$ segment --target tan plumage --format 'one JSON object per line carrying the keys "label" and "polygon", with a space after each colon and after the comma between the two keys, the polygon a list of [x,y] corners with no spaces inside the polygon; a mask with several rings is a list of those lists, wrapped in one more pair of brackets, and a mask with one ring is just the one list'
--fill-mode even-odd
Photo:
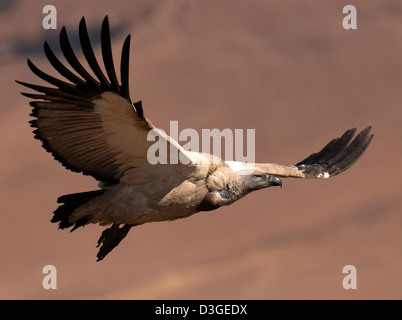
{"label": "tan plumage", "polygon": [[[35,138],[41,140],[44,148],[49,152],[69,170],[93,176],[100,182],[100,189],[92,191],[61,196],[57,201],[62,204],[55,210],[52,222],[58,222],[60,228],[78,227],[91,223],[113,226],[103,231],[98,243],[101,247],[98,254],[98,260],[103,259],[126,235],[132,226],[149,222],[171,220],[187,217],[197,212],[211,210],[233,203],[252,191],[282,184],[280,177],[309,178],[326,178],[340,173],[352,165],[366,149],[374,135],[369,135],[370,127],[366,128],[352,141],[356,129],[346,131],[342,137],[332,140],[325,148],[293,166],[274,164],[248,164],[212,159],[212,156],[184,150],[179,144],[154,126],[144,115],[141,102],[132,103],[129,95],[128,80],[130,35],[124,42],[121,59],[120,84],[115,73],[111,49],[109,25],[107,16],[103,22],[101,34],[102,57],[107,76],[103,73],[92,50],[84,18],[80,21],[79,34],[84,55],[95,77],[89,74],[77,59],[72,49],[64,26],[60,34],[60,44],[63,54],[73,71],[60,62],[46,42],[44,47],[46,56],[52,65],[68,82],[57,79],[41,71],[28,59],[28,65],[35,74],[55,87],[46,87],[21,82],[17,82],[40,93],[22,93],[33,100],[29,103],[33,108],[32,115],[35,119],[30,122],[34,128]],[[146,155],[154,142],[146,139],[150,132],[167,143],[167,158],[170,159],[170,151],[179,154],[179,164],[150,164]]]}

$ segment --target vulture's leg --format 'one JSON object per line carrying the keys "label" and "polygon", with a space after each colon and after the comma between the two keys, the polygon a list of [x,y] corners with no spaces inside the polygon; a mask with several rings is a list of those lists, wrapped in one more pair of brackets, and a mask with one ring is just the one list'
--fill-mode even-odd
{"label": "vulture's leg", "polygon": [[104,259],[104,257],[120,243],[122,239],[124,239],[127,234],[133,225],[125,224],[123,227],[119,228],[119,224],[114,224],[109,228],[104,230],[99,238],[97,248],[102,244],[97,255],[97,261]]}

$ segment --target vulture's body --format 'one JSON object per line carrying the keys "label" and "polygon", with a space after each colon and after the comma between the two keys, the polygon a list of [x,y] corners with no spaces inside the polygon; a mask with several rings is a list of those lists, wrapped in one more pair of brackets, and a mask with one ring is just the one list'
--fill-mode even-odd
{"label": "vulture's body", "polygon": [[[35,138],[41,140],[43,147],[68,169],[92,176],[100,182],[100,189],[61,196],[57,201],[62,204],[55,210],[52,222],[58,222],[60,228],[76,228],[92,223],[111,226],[102,233],[97,245],[102,245],[98,254],[98,260],[102,259],[124,238],[131,227],[149,222],[180,219],[201,211],[208,211],[229,205],[253,191],[282,184],[280,177],[288,177],[313,179],[328,178],[338,174],[350,167],[363,153],[372,139],[369,127],[360,132],[353,140],[356,129],[347,130],[340,138],[332,140],[320,152],[315,153],[293,166],[274,164],[250,164],[223,160],[211,155],[186,151],[175,141],[154,126],[144,115],[141,102],[131,103],[128,81],[130,35],[126,38],[122,50],[119,83],[114,69],[108,20],[106,16],[102,25],[101,36],[102,58],[106,76],[100,67],[91,46],[84,18],[81,21],[79,29],[80,40],[83,53],[93,74],[89,73],[78,60],[71,46],[64,26],[60,34],[60,44],[63,54],[71,68],[61,62],[45,42],[44,50],[50,63],[67,82],[44,73],[28,60],[29,67],[38,76],[54,87],[50,87],[17,82],[40,93],[22,93],[35,101],[29,102],[33,108],[31,126],[35,128]],[[154,142],[147,138],[150,133],[166,142],[169,152],[176,152],[181,160],[176,164],[150,164],[146,154]]]}

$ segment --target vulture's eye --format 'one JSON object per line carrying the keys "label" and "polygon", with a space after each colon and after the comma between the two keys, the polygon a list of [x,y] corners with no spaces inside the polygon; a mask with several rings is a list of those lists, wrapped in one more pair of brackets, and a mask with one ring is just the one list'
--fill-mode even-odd
{"label": "vulture's eye", "polygon": [[264,179],[263,178],[263,176],[261,175],[253,175],[253,179],[257,181]]}

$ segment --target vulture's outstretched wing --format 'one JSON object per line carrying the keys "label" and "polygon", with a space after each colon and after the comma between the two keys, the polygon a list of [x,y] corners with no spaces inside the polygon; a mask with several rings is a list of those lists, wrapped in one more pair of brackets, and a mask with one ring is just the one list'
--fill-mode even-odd
{"label": "vulture's outstretched wing", "polygon": [[[60,80],[41,71],[28,58],[28,66],[36,75],[55,87],[40,86],[17,81],[20,84],[39,92],[41,94],[23,93],[27,97],[36,99],[29,104],[34,108],[31,115],[37,119],[29,121],[34,128],[35,138],[41,140],[44,148],[49,152],[68,169],[95,177],[97,180],[109,183],[115,182],[122,178],[127,170],[142,166],[148,166],[147,151],[154,141],[147,141],[148,132],[153,129],[158,130],[144,117],[141,101],[132,104],[129,93],[129,63],[130,35],[125,39],[121,54],[120,85],[117,78],[113,63],[108,16],[102,22],[101,37],[101,51],[106,76],[101,69],[92,49],[84,17],[79,24],[79,38],[84,56],[94,76],[89,73],[78,60],[71,46],[64,26],[60,33],[60,44],[63,54],[73,71],[64,65],[56,56],[45,41],[44,48],[46,57],[59,74],[70,82]],[[176,150],[182,158],[191,157],[176,142],[166,135],[162,134],[158,137],[167,140],[168,150]],[[189,158],[187,163],[192,163],[193,159]]]}
{"label": "vulture's outstretched wing", "polygon": [[294,166],[287,166],[275,164],[256,164],[255,168],[263,172],[283,177],[292,177],[312,179],[319,178],[328,178],[336,175],[346,170],[357,161],[364,152],[372,140],[373,136],[370,132],[370,126],[363,130],[352,140],[353,136],[355,135],[356,129],[347,130],[342,136],[331,141],[320,151],[311,155]]}

